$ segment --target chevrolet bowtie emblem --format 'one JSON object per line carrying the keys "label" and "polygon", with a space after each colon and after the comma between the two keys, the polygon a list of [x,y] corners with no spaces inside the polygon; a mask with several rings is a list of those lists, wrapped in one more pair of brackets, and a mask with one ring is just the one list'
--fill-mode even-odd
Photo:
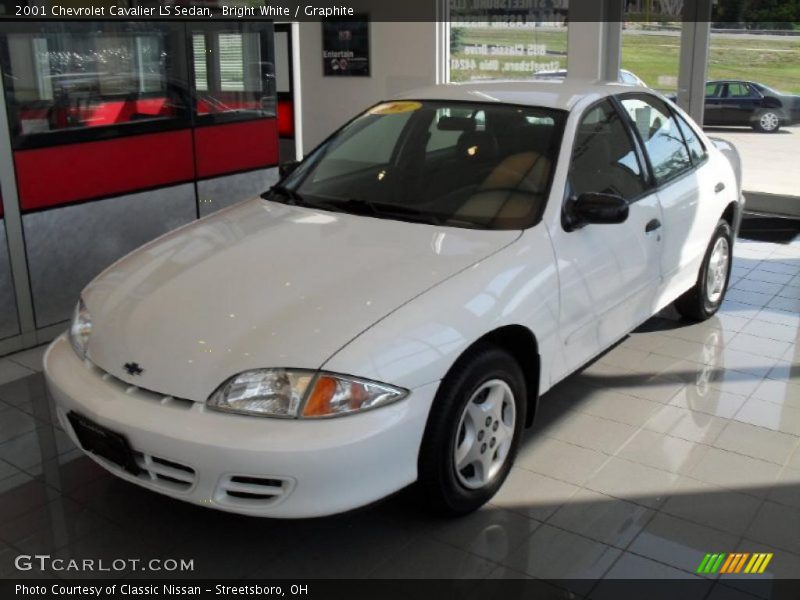
{"label": "chevrolet bowtie emblem", "polygon": [[128,362],[123,367],[129,375],[133,376],[137,376],[143,374],[144,370],[138,363],[134,362]]}

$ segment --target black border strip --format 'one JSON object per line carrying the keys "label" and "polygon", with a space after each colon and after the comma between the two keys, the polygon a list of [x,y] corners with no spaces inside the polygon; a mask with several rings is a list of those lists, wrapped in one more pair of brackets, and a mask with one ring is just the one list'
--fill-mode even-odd
{"label": "black border strip", "polygon": [[[0,593],[4,598],[31,597],[53,599],[98,597],[85,591],[89,587],[101,589],[101,598],[140,598],[122,586],[152,591],[139,593],[151,597],[174,597],[176,591],[170,586],[178,586],[180,595],[192,598],[266,598],[279,597],[321,600],[347,598],[351,600],[407,600],[411,598],[462,598],[466,599],[499,598],[506,600],[542,598],[573,598],[646,599],[706,598],[711,596],[720,598],[739,597],[745,592],[761,598],[800,598],[800,580],[743,577],[720,580],[701,578],[690,579],[687,572],[687,579],[583,579],[563,580],[523,579],[524,575],[517,579],[359,579],[275,579],[269,580],[199,579],[60,579],[9,579],[0,581]],[[38,587],[39,593],[17,591],[17,586]],[[59,573],[59,577],[69,577],[64,573]]]}

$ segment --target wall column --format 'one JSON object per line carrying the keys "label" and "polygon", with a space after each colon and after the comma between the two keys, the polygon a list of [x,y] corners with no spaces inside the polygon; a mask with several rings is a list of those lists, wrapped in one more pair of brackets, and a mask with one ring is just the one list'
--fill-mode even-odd
{"label": "wall column", "polygon": [[696,122],[702,124],[704,112],[705,84],[706,83],[710,40],[710,24],[712,0],[697,0],[684,3],[681,40],[677,102]]}
{"label": "wall column", "polygon": [[594,2],[571,2],[569,10],[568,39],[568,78],[573,79],[606,80],[617,81],[620,65],[621,41],[622,0],[598,0]]}
{"label": "wall column", "polygon": [[21,333],[21,347],[33,346],[36,342],[36,329],[30,287],[30,283],[18,191],[9,123],[6,117],[7,113],[4,85],[4,78],[0,75],[0,182],[2,182],[2,191],[4,215],[12,278],[14,283],[16,301]]}

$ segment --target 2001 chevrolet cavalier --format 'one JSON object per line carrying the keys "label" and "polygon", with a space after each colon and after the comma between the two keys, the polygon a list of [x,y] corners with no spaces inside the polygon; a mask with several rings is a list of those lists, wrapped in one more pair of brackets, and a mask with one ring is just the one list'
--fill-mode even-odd
{"label": "2001 chevrolet cavalier", "polygon": [[732,146],[710,141],[685,114],[650,90],[622,85],[567,81],[437,86],[375,106],[340,129],[265,194],[163,236],[115,263],[84,289],[69,332],[54,341],[45,358],[46,374],[63,427],[95,460],[124,479],[177,498],[229,511],[277,517],[301,517],[335,513],[370,503],[415,482],[433,508],[453,514],[474,510],[493,496],[509,472],[525,425],[533,419],[539,396],[671,302],[689,319],[706,319],[718,309],[726,292],[734,239],[742,208],[738,156]]}

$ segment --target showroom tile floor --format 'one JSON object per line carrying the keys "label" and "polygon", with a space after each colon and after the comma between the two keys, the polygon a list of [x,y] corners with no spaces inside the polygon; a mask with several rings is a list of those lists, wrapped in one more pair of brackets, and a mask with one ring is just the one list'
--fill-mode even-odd
{"label": "showroom tile floor", "polygon": [[[203,509],[147,492],[110,476],[75,449],[55,421],[40,371],[43,347],[0,359],[0,577],[39,575],[14,571],[12,558],[21,552],[80,558],[194,558],[197,577],[362,577],[533,578],[564,579],[578,596],[603,590],[594,578],[690,578],[706,552],[775,552],[765,577],[798,576],[800,566],[800,237],[781,243],[742,240],[737,245],[730,293],[721,313],[706,323],[691,326],[666,313],[654,318],[582,372],[569,378],[542,399],[537,425],[527,433],[515,468],[494,501],[478,513],[451,522],[426,516],[405,493],[363,510],[332,518],[288,522],[247,518]],[[734,589],[746,576],[708,577],[707,597],[751,597]]]}

